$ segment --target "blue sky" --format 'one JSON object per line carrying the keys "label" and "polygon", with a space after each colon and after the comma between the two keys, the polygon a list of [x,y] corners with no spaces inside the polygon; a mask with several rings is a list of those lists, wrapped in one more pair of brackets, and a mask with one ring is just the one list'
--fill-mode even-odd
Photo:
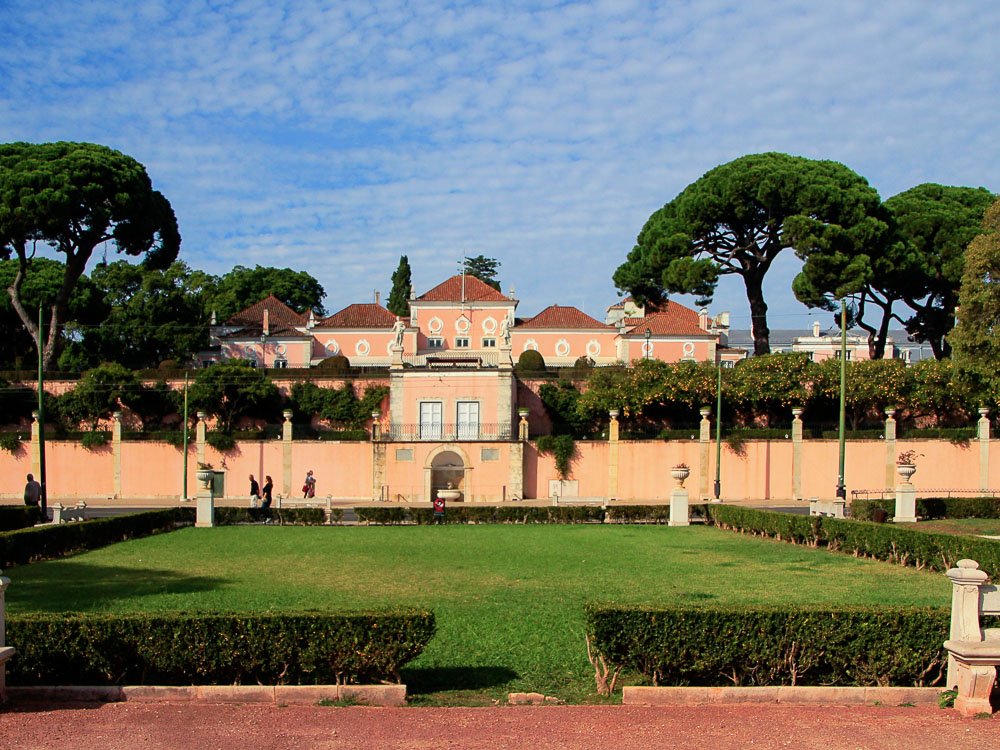
{"label": "blue sky", "polygon": [[[497,257],[504,289],[514,286],[524,316],[553,303],[577,306],[598,318],[617,297],[611,278],[648,216],[712,167],[745,154],[773,150],[843,162],[869,180],[884,198],[926,181],[1000,189],[1000,5],[978,1],[698,2],[372,2],[164,0],[160,2],[0,0],[0,141],[81,140],[107,144],[139,159],[175,208],[183,237],[181,258],[194,267],[221,274],[236,264],[286,266],[311,272],[326,287],[328,310],[387,293],[400,254],[408,254],[418,294],[453,274],[462,254]],[[809,314],[788,289],[797,264],[789,250],[766,288],[772,329],[808,325]],[[749,311],[740,281],[721,283],[712,311],[731,310],[734,327],[749,327]]]}

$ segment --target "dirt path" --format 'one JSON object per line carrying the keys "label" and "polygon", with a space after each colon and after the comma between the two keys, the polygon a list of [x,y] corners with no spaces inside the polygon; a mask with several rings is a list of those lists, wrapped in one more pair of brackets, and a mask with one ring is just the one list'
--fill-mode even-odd
{"label": "dirt path", "polygon": [[1000,718],[966,719],[934,707],[797,707],[762,705],[645,708],[625,707],[370,708],[360,707],[339,708],[119,703],[54,709],[37,706],[10,706],[0,711],[0,749],[143,750],[161,748],[176,750],[219,750],[323,748],[350,750],[365,748],[511,750],[579,750],[608,747],[624,750],[708,748],[722,750],[783,748],[837,750],[923,750],[951,748],[992,750],[1000,745]]}

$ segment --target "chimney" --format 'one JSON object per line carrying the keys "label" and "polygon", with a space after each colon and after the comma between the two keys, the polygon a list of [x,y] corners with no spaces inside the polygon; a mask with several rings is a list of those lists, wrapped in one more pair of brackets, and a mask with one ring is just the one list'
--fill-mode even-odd
{"label": "chimney", "polygon": [[814,321],[812,327],[812,334],[814,338],[818,338],[820,335],[820,321]]}
{"label": "chimney", "polygon": [[269,336],[269,312],[266,306],[263,312],[263,316],[262,331],[264,336]]}
{"label": "chimney", "polygon": [[698,324],[700,329],[707,331],[708,329],[708,325],[709,317],[707,308],[703,308],[699,311],[698,318]]}
{"label": "chimney", "polygon": [[374,301],[376,305],[380,304],[380,293],[377,289],[374,292]]}

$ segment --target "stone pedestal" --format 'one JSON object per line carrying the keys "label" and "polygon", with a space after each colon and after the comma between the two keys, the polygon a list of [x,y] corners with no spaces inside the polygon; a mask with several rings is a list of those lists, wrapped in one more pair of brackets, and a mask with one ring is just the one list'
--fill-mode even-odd
{"label": "stone pedestal", "polygon": [[909,482],[903,482],[897,485],[895,492],[895,510],[894,523],[915,523],[917,520],[915,513],[916,503],[916,493],[915,486]]}
{"label": "stone pedestal", "polygon": [[403,347],[399,345],[393,345],[391,348],[391,358],[390,369],[395,370],[403,370]]}
{"label": "stone pedestal", "polygon": [[687,489],[680,487],[676,487],[671,491],[670,506],[670,515],[669,526],[689,526],[689,495]]}
{"label": "stone pedestal", "polygon": [[211,488],[199,488],[197,495],[197,500],[196,521],[195,526],[201,528],[214,526],[214,499]]}

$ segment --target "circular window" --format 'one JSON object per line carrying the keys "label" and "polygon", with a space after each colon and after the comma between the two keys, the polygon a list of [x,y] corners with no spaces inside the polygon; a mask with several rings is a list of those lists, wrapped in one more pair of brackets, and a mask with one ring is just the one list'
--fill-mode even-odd
{"label": "circular window", "polygon": [[428,328],[430,332],[436,334],[441,332],[443,328],[443,321],[439,318],[435,317],[428,320]]}
{"label": "circular window", "polygon": [[570,346],[568,342],[564,339],[560,339],[556,344],[555,349],[556,354],[563,357],[568,355],[570,351]]}
{"label": "circular window", "polygon": [[497,328],[497,321],[491,317],[485,318],[482,323],[482,326],[484,333],[491,334],[495,332]]}
{"label": "circular window", "polygon": [[641,353],[647,357],[652,356],[654,349],[653,343],[649,341],[645,341],[641,347]]}
{"label": "circular window", "polygon": [[468,319],[464,317],[459,317],[456,321],[455,325],[456,329],[459,333],[467,333],[470,327],[470,323]]}
{"label": "circular window", "polygon": [[600,355],[601,349],[600,343],[596,339],[591,339],[586,346],[586,352],[589,357],[594,358]]}
{"label": "circular window", "polygon": [[692,342],[685,342],[682,347],[683,357],[693,357],[695,349],[695,344]]}
{"label": "circular window", "polygon": [[367,356],[370,352],[370,346],[366,339],[361,339],[356,343],[355,348],[355,352],[360,356]]}
{"label": "circular window", "polygon": [[523,347],[522,351],[526,351],[531,350],[537,351],[538,347],[537,342],[533,339],[528,339],[525,343]]}
{"label": "circular window", "polygon": [[283,357],[287,352],[286,346],[282,344],[278,344],[275,348],[276,353]]}
{"label": "circular window", "polygon": [[325,350],[327,354],[331,356],[336,355],[340,352],[340,347],[336,340],[330,339],[325,345]]}

